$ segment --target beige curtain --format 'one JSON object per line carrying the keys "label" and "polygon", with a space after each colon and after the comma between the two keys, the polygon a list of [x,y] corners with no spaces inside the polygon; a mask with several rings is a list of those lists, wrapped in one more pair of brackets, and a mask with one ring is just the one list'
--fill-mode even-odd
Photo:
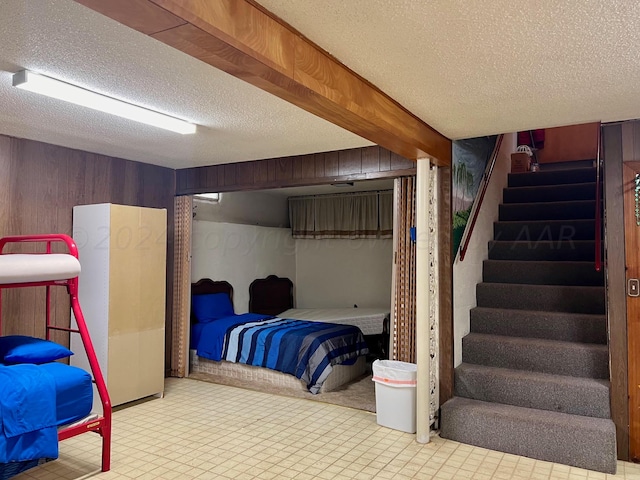
{"label": "beige curtain", "polygon": [[396,213],[397,219],[396,227],[395,262],[394,318],[392,335],[393,343],[393,358],[397,360],[414,363],[416,359],[416,266],[416,243],[411,241],[410,232],[411,227],[415,226],[416,201],[415,197],[416,185],[416,177],[406,177],[398,180],[397,207]]}
{"label": "beige curtain", "polygon": [[289,199],[289,211],[290,223],[292,230],[292,236],[295,238],[315,238],[315,212],[314,208],[315,204],[315,199],[312,197],[293,197]]}
{"label": "beige curtain", "polygon": [[378,203],[379,201],[379,232],[380,238],[392,238],[393,234],[393,191],[379,192]]}
{"label": "beige curtain", "polygon": [[378,206],[377,193],[372,194],[355,194],[335,196],[318,196],[315,200],[315,238],[348,238],[352,239],[363,238],[376,238],[378,230]]}
{"label": "beige curtain", "polygon": [[171,367],[170,375],[176,377],[183,377],[187,375],[188,360],[188,341],[189,335],[191,270],[190,263],[193,209],[191,196],[179,196],[174,198],[174,225],[175,229],[174,246],[174,274],[173,303],[172,338]]}
{"label": "beige curtain", "polygon": [[289,198],[289,214],[293,237],[321,239],[326,238],[346,238],[350,239],[371,238],[391,238],[393,230],[393,191],[377,192],[350,193],[338,195],[323,195],[308,197],[295,197]]}

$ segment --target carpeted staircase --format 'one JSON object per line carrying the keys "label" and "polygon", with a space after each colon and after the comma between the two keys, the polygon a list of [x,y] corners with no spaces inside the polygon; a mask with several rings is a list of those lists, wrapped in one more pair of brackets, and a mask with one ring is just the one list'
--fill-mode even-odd
{"label": "carpeted staircase", "polygon": [[470,332],[463,340],[463,362],[455,371],[455,397],[444,404],[441,410],[441,437],[501,451],[608,473],[616,471],[615,426],[610,419],[608,350],[605,311],[604,275],[594,269],[595,245],[594,221],[596,173],[594,167],[562,170],[510,174],[494,229],[494,240],[489,243],[489,258],[483,264],[483,283],[476,286],[477,307],[470,311]]}

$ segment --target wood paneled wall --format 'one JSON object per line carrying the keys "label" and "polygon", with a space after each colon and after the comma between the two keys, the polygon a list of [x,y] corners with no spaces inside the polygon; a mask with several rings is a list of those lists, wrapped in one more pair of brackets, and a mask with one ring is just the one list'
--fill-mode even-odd
{"label": "wood paneled wall", "polygon": [[[166,208],[168,212],[166,347],[165,366],[170,367],[172,299],[173,281],[174,191],[181,195],[212,191],[233,191],[309,185],[415,175],[416,163],[378,146],[307,155],[186,169],[176,171],[165,168],[43,143],[0,135],[0,235],[47,233],[72,233],[72,209],[76,204],[111,203]],[[3,334],[44,335],[44,289],[26,288],[5,291],[3,297]],[[70,320],[68,299],[65,292],[54,289],[53,305],[58,325],[68,326]],[[441,390],[447,398],[451,391],[450,370],[446,339],[449,326],[446,321],[441,336],[441,349],[444,345],[442,371],[446,372]],[[448,199],[450,186],[446,179],[448,169],[443,169],[442,194]],[[53,339],[68,346],[68,335],[56,331]],[[441,302],[447,306],[447,288],[443,288]],[[447,212],[443,201],[441,216]],[[448,263],[442,258],[441,265]]]}
{"label": "wood paneled wall", "polygon": [[609,335],[609,349],[611,380],[611,415],[616,427],[618,459],[629,460],[629,421],[628,398],[628,367],[626,293],[625,250],[624,220],[623,213],[623,186],[622,179],[623,157],[622,147],[623,139],[621,125],[611,125],[603,127],[604,166],[606,218],[605,228],[607,253],[606,262],[607,315]]}
{"label": "wood paneled wall", "polygon": [[[110,203],[162,208],[167,208],[167,261],[166,347],[165,366],[170,365],[172,295],[173,281],[173,200],[175,189],[175,170],[76,150],[34,141],[14,138],[0,135],[0,236],[28,234],[61,233],[72,234],[72,208],[77,204]],[[44,288],[24,288],[5,291],[3,297],[3,334],[18,334],[43,336],[45,328],[44,311]],[[67,327],[70,321],[69,302],[64,289],[53,288],[52,292],[56,291],[53,301],[56,324]],[[68,335],[56,331],[55,340],[68,345]]]}
{"label": "wood paneled wall", "polygon": [[634,120],[620,124],[622,136],[622,171],[621,192],[623,196],[623,211],[625,266],[624,277],[625,285],[622,287],[625,291],[627,338],[628,393],[629,431],[629,460],[635,462],[640,461],[640,357],[638,353],[640,349],[640,298],[631,295],[630,288],[627,281],[640,278],[640,225],[637,220],[638,208],[638,199],[636,187],[636,175],[640,175],[640,121]]}
{"label": "wood paneled wall", "polygon": [[593,160],[597,158],[598,139],[600,122],[545,129],[545,141],[544,148],[537,152],[538,161],[541,163],[549,163],[570,161]]}
{"label": "wood paneled wall", "polygon": [[209,166],[176,170],[177,195],[211,192],[219,192],[327,184],[337,182],[353,181],[415,175],[416,171],[416,163],[378,146],[368,147],[305,155]]}

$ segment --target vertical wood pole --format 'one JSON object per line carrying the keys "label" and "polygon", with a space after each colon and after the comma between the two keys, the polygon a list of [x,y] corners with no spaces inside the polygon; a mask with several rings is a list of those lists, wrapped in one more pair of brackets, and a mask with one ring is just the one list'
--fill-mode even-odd
{"label": "vertical wood pole", "polygon": [[416,426],[417,430],[416,439],[418,443],[428,443],[430,427],[430,335],[429,312],[429,246],[428,223],[430,162],[428,158],[417,159],[416,196],[416,296],[416,353],[417,373]]}

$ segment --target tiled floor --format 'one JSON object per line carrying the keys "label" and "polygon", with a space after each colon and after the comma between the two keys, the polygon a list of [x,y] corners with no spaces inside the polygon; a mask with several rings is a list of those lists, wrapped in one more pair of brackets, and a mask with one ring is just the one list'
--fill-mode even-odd
{"label": "tiled floor", "polygon": [[164,399],[155,399],[117,411],[114,415],[113,456],[111,473],[96,473],[100,465],[100,441],[97,435],[87,434],[62,442],[58,460],[24,473],[14,479],[62,480],[92,477],[99,479],[278,479],[285,478],[308,479],[577,479],[640,479],[640,465],[619,462],[617,476],[612,476],[487,450],[433,437],[432,442],[425,445],[417,444],[412,435],[377,426],[375,414],[332,405],[259,393],[187,379],[168,379]]}

